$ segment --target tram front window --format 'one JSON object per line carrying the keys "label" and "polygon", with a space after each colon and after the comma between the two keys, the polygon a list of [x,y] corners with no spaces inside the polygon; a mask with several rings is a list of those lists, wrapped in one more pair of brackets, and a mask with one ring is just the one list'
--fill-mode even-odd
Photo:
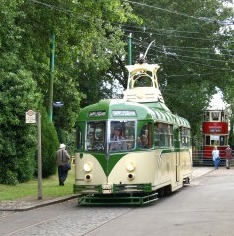
{"label": "tram front window", "polygon": [[105,149],[105,137],[106,123],[104,122],[89,122],[87,123],[86,142],[86,150],[95,151],[100,151]]}
{"label": "tram front window", "polygon": [[135,121],[129,121],[123,122],[117,121],[113,121],[111,122],[110,141],[110,151],[112,152],[128,150],[136,148],[135,147]]}

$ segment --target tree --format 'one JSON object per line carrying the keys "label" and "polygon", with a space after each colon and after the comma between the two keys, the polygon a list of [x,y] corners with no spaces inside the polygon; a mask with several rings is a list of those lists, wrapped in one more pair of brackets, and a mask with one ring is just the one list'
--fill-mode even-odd
{"label": "tree", "polygon": [[19,182],[24,182],[31,179],[35,173],[37,164],[36,160],[37,154],[37,130],[35,125],[31,125],[25,124],[25,112],[30,109],[37,111],[39,102],[41,101],[41,96],[37,88],[37,84],[33,79],[32,73],[25,68],[25,62],[20,60],[22,32],[23,32],[22,28],[16,24],[17,18],[23,15],[19,9],[23,1],[4,1],[4,3],[2,2],[0,37],[1,52],[0,65],[0,105],[1,109],[0,120],[0,159],[1,163],[0,170],[0,183],[9,184],[15,184]]}
{"label": "tree", "polygon": [[160,63],[160,69],[158,73],[160,86],[166,103],[173,112],[185,117],[191,122],[193,135],[199,130],[198,128],[202,115],[202,110],[206,108],[212,96],[216,92],[215,87],[223,88],[227,86],[232,70],[229,66],[233,64],[232,55],[225,45],[229,44],[231,31],[229,18],[234,15],[232,10],[224,6],[221,2],[216,0],[206,1],[202,0],[194,1],[184,1],[180,0],[174,1],[170,1],[160,0],[156,2],[151,0],[138,1],[128,1],[131,5],[135,13],[143,19],[143,25],[140,27],[132,25],[126,29],[126,36],[132,31],[133,53],[133,58],[138,58],[140,52],[144,52],[152,40],[156,40],[148,52],[147,58],[149,63]]}
{"label": "tree", "polygon": [[[87,1],[83,0],[77,1],[50,0],[46,1],[22,0],[14,0],[10,1],[2,0],[1,5],[0,49],[1,53],[0,64],[0,74],[1,78],[0,85],[1,127],[0,136],[1,140],[0,147],[1,171],[0,182],[13,184],[26,181],[32,177],[36,167],[35,159],[36,149],[35,127],[24,125],[25,112],[28,108],[38,110],[38,104],[42,102],[43,106],[47,107],[49,94],[49,64],[51,36],[55,33],[56,39],[54,85],[54,101],[64,101],[64,108],[55,111],[54,124],[61,133],[69,133],[74,126],[77,115],[79,111],[81,98],[89,97],[91,93],[83,94],[87,92],[78,84],[85,78],[79,77],[86,71],[88,75],[87,79],[94,81],[90,84],[95,88],[102,83],[102,76],[110,66],[110,62],[116,53],[125,49],[121,38],[123,34],[121,30],[121,24],[129,19],[135,20],[135,16],[131,14],[131,9],[127,3],[122,3],[118,0],[110,1],[105,0],[97,1]],[[53,163],[52,154],[58,143],[53,127],[43,123],[42,130],[51,130],[43,138],[42,154],[51,161],[43,165],[47,167],[50,166],[53,174],[54,167],[48,164]],[[45,170],[44,176],[50,175],[50,170]],[[43,112],[43,122],[47,121]],[[43,142],[49,139],[49,143]]]}
{"label": "tree", "polygon": [[[36,131],[35,126],[32,126],[25,124],[25,112],[30,108],[35,108],[40,97],[36,90],[36,84],[30,73],[19,68],[19,69],[14,72],[6,71],[6,67],[5,70],[1,70],[0,73],[1,80],[0,81],[0,105],[1,109],[0,120],[0,159],[1,163],[0,170],[1,173],[0,178],[0,183],[13,184],[26,181],[32,178],[34,174],[36,165],[35,161],[36,149]],[[12,57],[8,57],[8,63],[10,64],[14,61]]]}
{"label": "tree", "polygon": [[56,157],[55,159],[56,150],[58,149],[59,145],[58,137],[55,128],[53,124],[49,122],[49,119],[48,114],[45,108],[41,106],[40,105],[41,119],[41,135],[42,155],[42,174],[43,178],[53,175],[56,173]]}
{"label": "tree", "polygon": [[27,69],[33,72],[34,80],[37,82],[44,99],[44,105],[47,106],[49,95],[49,67],[48,60],[50,57],[50,45],[52,34],[55,34],[56,39],[55,54],[54,95],[54,101],[64,101],[64,106],[62,110],[56,111],[55,126],[67,130],[71,130],[74,125],[77,114],[80,108],[80,100],[91,95],[86,89],[88,81],[92,81],[92,88],[96,88],[101,82],[106,70],[110,67],[112,58],[120,51],[124,51],[124,43],[122,40],[123,33],[121,29],[121,24],[129,20],[133,21],[137,18],[132,14],[129,5],[118,0],[110,1],[105,0],[97,1],[90,1],[80,0],[74,1],[52,0],[44,2],[31,0],[24,2],[20,9],[23,13],[23,17],[19,17],[18,23],[24,30],[23,34],[21,58],[26,62]]}

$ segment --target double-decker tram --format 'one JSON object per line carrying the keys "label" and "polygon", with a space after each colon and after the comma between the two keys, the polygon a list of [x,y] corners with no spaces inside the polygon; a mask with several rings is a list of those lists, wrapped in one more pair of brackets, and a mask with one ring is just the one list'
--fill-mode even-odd
{"label": "double-decker tram", "polygon": [[225,157],[225,150],[228,144],[229,131],[228,130],[229,121],[228,114],[226,110],[220,110],[216,109],[218,110],[205,110],[203,113],[202,133],[203,135],[203,162],[206,163],[211,163],[212,159],[212,151],[215,145],[220,151],[221,162]]}
{"label": "double-decker tram", "polygon": [[182,187],[184,183],[189,183],[192,172],[192,154],[190,138],[190,125],[187,120],[172,113],[165,104],[159,88],[156,73],[159,67],[157,64],[138,63],[138,64],[126,66],[129,72],[128,85],[123,99],[112,99],[102,100],[95,104],[88,106],[81,110],[77,120],[77,151],[75,155],[75,174],[74,193],[79,194],[78,201],[78,205],[113,204],[137,204],[141,205],[155,201],[157,197],[174,191]]}

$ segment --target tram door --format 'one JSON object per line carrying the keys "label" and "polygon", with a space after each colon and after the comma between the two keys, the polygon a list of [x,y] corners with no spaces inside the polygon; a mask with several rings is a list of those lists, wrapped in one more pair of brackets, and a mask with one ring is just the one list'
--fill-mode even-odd
{"label": "tram door", "polygon": [[179,182],[180,180],[180,174],[181,170],[180,163],[180,153],[178,150],[176,153],[176,182]]}
{"label": "tram door", "polygon": [[175,174],[176,182],[179,182],[180,180],[180,174],[181,170],[180,165],[180,148],[181,144],[180,139],[180,133],[179,128],[178,128],[174,130],[174,136],[175,144],[174,142],[175,148]]}

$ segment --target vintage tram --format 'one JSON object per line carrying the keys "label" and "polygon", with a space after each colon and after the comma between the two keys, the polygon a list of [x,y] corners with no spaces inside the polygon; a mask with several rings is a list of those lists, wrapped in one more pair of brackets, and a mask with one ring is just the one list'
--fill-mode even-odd
{"label": "vintage tram", "polygon": [[113,204],[136,204],[143,205],[157,200],[158,195],[162,196],[178,189],[182,187],[184,183],[189,183],[192,172],[192,155],[190,137],[190,125],[187,120],[172,113],[165,104],[163,98],[159,89],[156,74],[159,67],[157,64],[140,63],[138,64],[126,66],[129,73],[128,84],[123,99],[112,99],[102,100],[95,104],[86,107],[80,111],[77,122],[77,151],[75,155],[75,176],[74,193],[79,194],[78,201],[78,205]]}
{"label": "vintage tram", "polygon": [[220,154],[221,160],[222,162],[225,158],[225,150],[228,144],[229,130],[228,131],[229,122],[229,118],[227,110],[213,109],[203,111],[202,133],[203,137],[203,163],[205,164],[212,163],[212,151],[215,145],[220,150]]}

